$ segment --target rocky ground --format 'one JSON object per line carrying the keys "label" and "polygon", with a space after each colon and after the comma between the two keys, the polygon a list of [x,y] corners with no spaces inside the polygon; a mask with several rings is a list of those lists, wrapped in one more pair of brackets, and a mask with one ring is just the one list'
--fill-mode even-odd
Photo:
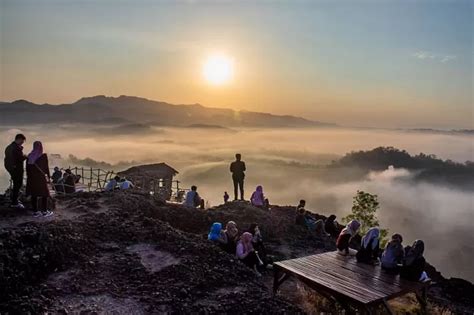
{"label": "rocky ground", "polygon": [[[272,274],[270,270],[260,279],[231,255],[226,254],[205,240],[211,222],[235,220],[242,231],[254,221],[260,224],[269,251],[276,261],[335,249],[334,240],[327,237],[319,238],[293,225],[295,208],[273,206],[271,211],[263,211],[243,202],[230,203],[207,210],[191,210],[175,204],[167,204],[142,192],[121,192],[109,193],[83,193],[58,198],[55,216],[50,218],[34,218],[28,213],[20,213],[0,205],[0,313],[104,313],[129,314],[170,313],[299,313],[339,312],[337,308],[325,302],[295,281],[285,283],[278,297],[273,298],[270,293]],[[433,268],[428,269],[436,283],[430,289],[429,299],[431,312],[460,313],[472,314],[474,310],[473,285],[461,279],[445,279]],[[401,305],[415,303],[408,297],[397,301]]]}

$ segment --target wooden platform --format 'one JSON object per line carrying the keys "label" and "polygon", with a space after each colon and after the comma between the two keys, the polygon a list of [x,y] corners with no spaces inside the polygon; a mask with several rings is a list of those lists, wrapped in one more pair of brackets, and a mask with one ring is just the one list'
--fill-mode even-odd
{"label": "wooden platform", "polygon": [[278,262],[274,263],[274,293],[276,294],[280,285],[290,276],[294,276],[324,296],[333,299],[350,311],[350,305],[370,314],[374,308],[383,305],[388,313],[393,313],[386,302],[391,299],[410,292],[414,292],[422,306],[426,306],[426,284],[405,280],[395,275],[391,275],[382,270],[379,266],[357,263],[355,257],[341,255],[335,251]]}

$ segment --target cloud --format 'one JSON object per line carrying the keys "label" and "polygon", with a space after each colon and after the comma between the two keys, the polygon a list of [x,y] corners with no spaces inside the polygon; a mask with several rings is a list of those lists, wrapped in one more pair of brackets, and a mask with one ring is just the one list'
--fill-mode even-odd
{"label": "cloud", "polygon": [[440,62],[445,63],[456,59],[457,57],[458,56],[447,54],[449,55],[443,54],[437,54],[426,51],[418,51],[414,53],[413,52],[412,56],[418,59],[425,60],[431,60]]}

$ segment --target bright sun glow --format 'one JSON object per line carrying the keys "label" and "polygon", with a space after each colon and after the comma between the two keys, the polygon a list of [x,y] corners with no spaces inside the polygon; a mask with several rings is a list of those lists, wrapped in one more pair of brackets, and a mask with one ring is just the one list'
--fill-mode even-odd
{"label": "bright sun glow", "polygon": [[233,59],[225,55],[213,55],[208,57],[203,66],[203,73],[205,80],[211,84],[218,85],[224,84],[228,82],[232,79],[234,70],[234,66]]}

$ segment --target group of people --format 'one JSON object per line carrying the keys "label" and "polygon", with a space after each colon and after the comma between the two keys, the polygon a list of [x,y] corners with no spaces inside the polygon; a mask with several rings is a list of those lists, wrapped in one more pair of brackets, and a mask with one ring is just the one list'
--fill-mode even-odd
{"label": "group of people", "polygon": [[412,281],[428,281],[429,279],[425,271],[425,258],[423,257],[424,249],[424,242],[421,240],[417,240],[410,246],[402,247],[403,237],[397,233],[392,235],[391,239],[382,251],[379,244],[380,230],[376,227],[371,227],[362,238],[359,251],[350,248],[351,240],[356,236],[361,225],[357,220],[352,220],[342,230],[337,238],[336,245],[339,253],[343,255],[348,255],[355,256],[358,262],[370,264],[381,264],[382,269],[391,274],[400,274],[401,277]]}
{"label": "group of people", "polygon": [[19,199],[19,194],[23,184],[25,165],[26,160],[26,173],[27,177],[26,186],[26,195],[31,197],[31,206],[36,217],[42,216],[48,217],[54,214],[49,208],[48,202],[50,199],[50,194],[48,184],[51,178],[49,168],[48,156],[43,151],[43,144],[39,141],[34,141],[32,151],[26,156],[23,152],[23,148],[26,138],[23,134],[17,134],[13,142],[6,147],[5,152],[4,164],[5,168],[10,175],[13,185],[10,193],[11,205],[12,208],[26,209]]}
{"label": "group of people", "polygon": [[[234,186],[234,201],[239,200],[244,201],[244,183],[246,167],[245,162],[241,160],[241,154],[237,153],[235,156],[235,160],[230,165],[230,171],[232,174],[232,178]],[[197,186],[193,185],[190,190],[186,194],[183,204],[189,207],[204,209],[205,205],[204,199],[197,193]],[[270,206],[268,198],[264,194],[262,185],[258,185],[250,197],[250,201],[253,206],[263,209],[269,210]],[[230,201],[230,197],[226,190],[223,196],[224,204]]]}
{"label": "group of people", "polygon": [[[339,254],[355,256],[358,262],[372,264],[381,263],[381,267],[389,273],[394,273],[413,281],[426,281],[428,277],[424,271],[425,261],[423,256],[424,248],[424,243],[420,240],[415,241],[413,245],[404,248],[402,244],[403,240],[401,234],[394,234],[382,252],[379,244],[380,230],[376,227],[371,227],[363,237],[358,251],[350,247],[351,242],[358,233],[361,225],[357,220],[352,220],[341,230],[335,215],[331,215],[325,220],[315,218],[310,212],[305,210],[306,201],[301,199],[296,209],[296,216],[295,223],[312,231],[319,235],[337,237],[336,244]],[[24,205],[19,201],[19,192],[23,185],[24,165],[26,160],[26,195],[31,197],[31,206],[35,216],[42,216],[47,217],[54,214],[49,208],[50,192],[48,186],[49,181],[57,191],[68,193],[75,192],[75,184],[81,179],[68,169],[63,172],[56,166],[52,175],[50,174],[48,158],[40,141],[34,141],[32,151],[26,156],[23,152],[23,148],[26,138],[23,134],[17,134],[14,141],[6,147],[4,165],[11,177],[13,186],[11,190],[11,207],[25,209]],[[235,221],[229,221],[224,230],[221,223],[215,222],[212,226],[208,235],[208,239],[216,243],[227,252],[236,255],[242,262],[255,271],[258,276],[268,265],[264,243],[258,224],[252,224],[247,231],[240,235]],[[236,160],[230,164],[230,168],[234,185],[234,200],[238,200],[238,193],[240,189],[240,200],[244,200],[244,182],[246,166],[242,160],[240,154],[236,154]],[[125,178],[116,176],[105,185],[105,191],[122,190],[133,188],[133,183]],[[251,196],[250,201],[252,205],[269,210],[269,202],[263,192],[263,187],[259,185]],[[204,201],[197,192],[197,186],[192,186],[191,190],[187,192],[184,203],[187,206],[204,208]],[[229,201],[229,195],[225,191],[224,202]]]}
{"label": "group of people", "polygon": [[272,265],[269,263],[260,229],[257,223],[251,224],[247,230],[240,235],[237,225],[234,221],[229,221],[226,225],[224,230],[220,222],[213,222],[207,239],[215,243],[226,252],[230,254],[235,255],[238,259],[255,272],[257,276],[261,276],[260,272],[268,268]]}
{"label": "group of people", "polygon": [[51,181],[54,189],[57,193],[61,193],[70,194],[76,192],[76,185],[80,180],[82,176],[73,174],[71,170],[69,169],[64,170],[64,172],[58,167],[54,167],[53,173],[51,176]]}
{"label": "group of people", "polygon": [[123,190],[127,190],[133,188],[134,188],[134,184],[131,181],[124,177],[121,178],[121,177],[117,175],[115,177],[108,181],[104,188],[105,191]]}
{"label": "group of people", "polygon": [[[13,142],[8,145],[5,150],[4,165],[11,178],[12,186],[10,192],[11,208],[26,209],[19,198],[21,189],[23,187],[24,173],[26,168],[26,184],[25,195],[31,199],[31,206],[34,216],[38,217],[41,216],[48,217],[53,215],[52,209],[53,204],[48,184],[51,184],[51,188],[57,193],[68,194],[76,192],[76,185],[81,179],[80,175],[73,174],[70,169],[63,170],[58,167],[54,167],[53,173],[50,175],[48,156],[44,153],[42,141],[34,141],[32,150],[27,156],[23,152],[23,146],[26,141],[26,137],[22,134],[17,134]],[[105,190],[124,189],[133,188],[133,183],[126,179],[117,176],[106,184]]]}

